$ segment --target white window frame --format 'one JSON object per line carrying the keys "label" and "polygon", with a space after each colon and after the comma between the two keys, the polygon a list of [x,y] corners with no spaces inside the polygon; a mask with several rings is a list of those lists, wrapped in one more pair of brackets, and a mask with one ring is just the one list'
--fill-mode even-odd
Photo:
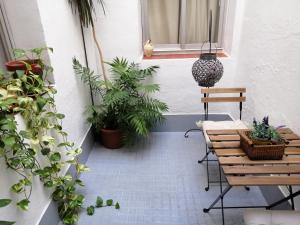
{"label": "white window frame", "polygon": [[[155,52],[173,52],[182,51],[186,52],[187,51],[198,51],[202,49],[203,53],[204,52],[209,50],[209,43],[202,44],[204,43],[192,44],[186,44],[186,5],[187,0],[180,0],[180,20],[179,28],[180,36],[179,34],[180,41],[179,39],[180,44],[157,44],[153,47]],[[219,0],[220,13],[219,18],[218,39],[218,43],[212,43],[212,50],[214,51],[223,50],[223,45],[224,29],[225,25],[227,8],[229,0]],[[148,10],[148,0],[141,0],[142,18],[142,23],[143,43],[150,39],[149,31]]]}

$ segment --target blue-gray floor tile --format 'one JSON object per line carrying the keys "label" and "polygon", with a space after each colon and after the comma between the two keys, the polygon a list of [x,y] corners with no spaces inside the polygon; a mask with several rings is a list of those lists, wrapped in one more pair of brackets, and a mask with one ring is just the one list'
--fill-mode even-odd
{"label": "blue-gray floor tile", "polygon": [[[82,192],[86,194],[86,204],[93,204],[98,194],[106,199],[111,198],[120,202],[121,210],[110,208],[97,209],[94,216],[88,216],[83,212],[80,220],[79,225],[221,225],[221,212],[213,209],[208,215],[202,212],[203,208],[208,206],[219,194],[219,187],[214,184],[208,192],[204,191],[206,184],[206,165],[198,164],[197,161],[206,149],[201,133],[192,133],[188,139],[184,138],[181,132],[160,132],[152,133],[149,139],[132,148],[125,148],[118,150],[108,150],[96,144],[88,159],[87,164],[92,170],[83,175],[82,179],[86,185]],[[265,204],[264,198],[257,187],[247,191],[243,188],[233,188],[225,198],[225,204],[232,205],[236,204],[253,205]],[[242,210],[225,210],[226,225],[243,225]],[[210,168],[212,179],[218,179],[218,168],[213,162]]]}

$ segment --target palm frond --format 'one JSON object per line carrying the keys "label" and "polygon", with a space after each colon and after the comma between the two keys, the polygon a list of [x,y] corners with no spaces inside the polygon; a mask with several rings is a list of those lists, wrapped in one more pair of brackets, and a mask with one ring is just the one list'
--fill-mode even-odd
{"label": "palm frond", "polygon": [[[68,1],[72,8],[74,12],[79,14],[80,22],[81,22],[83,26],[88,27],[89,25],[94,26],[94,23],[93,14],[95,14],[95,9],[94,0],[68,0]],[[97,0],[98,4],[99,2],[105,15],[105,5],[104,0]]]}
{"label": "palm frond", "polygon": [[148,94],[148,93],[152,93],[156,92],[160,90],[160,88],[158,84],[142,84],[138,86],[137,85],[137,90]]}
{"label": "palm frond", "polygon": [[73,58],[73,68],[76,75],[80,77],[83,82],[84,83],[90,86],[92,91],[95,92],[102,94],[103,91],[104,93],[104,88],[105,82],[102,80],[101,79],[99,75],[95,75],[93,71],[92,71],[87,67],[82,66],[82,64],[75,58]]}

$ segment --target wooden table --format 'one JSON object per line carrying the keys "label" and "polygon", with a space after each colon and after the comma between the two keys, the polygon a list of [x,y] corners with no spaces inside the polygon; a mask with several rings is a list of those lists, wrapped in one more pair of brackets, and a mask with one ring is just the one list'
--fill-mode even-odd
{"label": "wooden table", "polygon": [[[289,143],[286,147],[284,156],[282,160],[258,160],[254,161],[249,159],[240,147],[240,137],[237,132],[237,130],[210,130],[206,131],[212,143],[212,147],[219,161],[219,174],[220,194],[214,202],[208,208],[202,209],[206,213],[213,209],[222,209],[222,221],[224,225],[224,209],[229,208],[263,208],[270,209],[286,201],[291,200],[292,205],[292,209],[294,209],[294,203],[293,198],[300,194],[300,191],[293,193],[292,186],[295,185],[300,185],[300,137],[288,128],[283,128],[278,131]],[[233,186],[267,186],[265,185],[274,186],[284,185],[289,187],[289,196],[267,206],[240,206],[224,207],[223,198]],[[223,191],[222,182],[222,170],[228,183],[228,185]],[[221,202],[221,207],[214,207],[220,200]]]}

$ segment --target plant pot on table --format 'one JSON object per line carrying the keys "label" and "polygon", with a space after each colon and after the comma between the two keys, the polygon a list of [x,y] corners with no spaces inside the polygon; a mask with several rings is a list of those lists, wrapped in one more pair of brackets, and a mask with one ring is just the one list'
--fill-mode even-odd
{"label": "plant pot on table", "polygon": [[123,145],[124,136],[124,132],[120,129],[110,129],[102,128],[100,131],[101,143],[102,143],[104,147],[111,149],[117,149],[122,147]]}
{"label": "plant pot on table", "polygon": [[239,131],[240,139],[241,137],[240,143],[241,147],[247,155],[249,159],[254,160],[281,160],[284,154],[285,146],[285,142],[283,141],[280,143],[273,143],[270,141],[257,140],[252,140],[249,136],[250,131]]}

